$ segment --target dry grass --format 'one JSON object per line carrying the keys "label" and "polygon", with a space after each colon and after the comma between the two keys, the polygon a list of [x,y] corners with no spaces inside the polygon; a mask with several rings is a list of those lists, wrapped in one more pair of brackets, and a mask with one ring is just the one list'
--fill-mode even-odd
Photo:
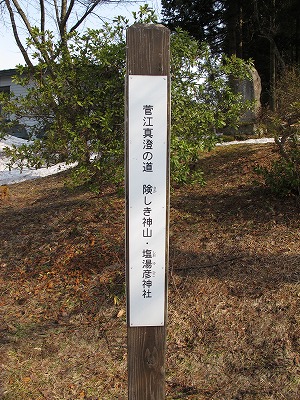
{"label": "dry grass", "polygon": [[[171,195],[169,305],[166,399],[229,400],[294,400],[300,398],[300,255],[299,204],[294,198],[277,200],[262,189],[253,187],[252,167],[257,163],[267,163],[274,157],[272,145],[249,145],[219,148],[201,159],[207,178],[207,187],[176,188]],[[126,399],[126,333],[124,287],[124,201],[113,188],[105,188],[99,196],[81,191],[69,192],[64,185],[60,175],[10,186],[11,199],[0,203],[1,232],[0,285],[1,322],[0,327],[0,397],[6,400],[73,399]]]}

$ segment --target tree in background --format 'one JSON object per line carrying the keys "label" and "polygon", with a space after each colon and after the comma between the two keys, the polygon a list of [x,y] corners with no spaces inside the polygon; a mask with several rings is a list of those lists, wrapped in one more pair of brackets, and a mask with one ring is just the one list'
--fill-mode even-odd
{"label": "tree in background", "polygon": [[252,58],[256,68],[261,76],[263,89],[262,102],[274,108],[276,104],[275,89],[277,78],[287,65],[300,64],[300,2],[296,0],[281,1],[277,0],[266,0],[262,1],[254,0],[212,0],[208,1],[200,0],[162,0],[162,7],[163,21],[172,29],[178,26],[187,31],[198,40],[208,42],[214,52],[218,53],[225,52],[228,56],[235,55],[246,60]]}
{"label": "tree in background", "polygon": [[223,12],[222,7],[222,1],[209,0],[203,1],[167,0],[162,0],[162,10],[163,22],[167,24],[170,29],[174,31],[177,27],[190,33],[197,41],[210,43],[209,44],[212,50],[217,53],[223,52],[221,45],[223,32],[222,19]]}

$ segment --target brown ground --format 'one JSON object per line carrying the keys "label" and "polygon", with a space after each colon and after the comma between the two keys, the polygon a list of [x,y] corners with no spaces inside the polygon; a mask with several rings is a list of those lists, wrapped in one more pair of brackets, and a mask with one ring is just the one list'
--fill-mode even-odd
{"label": "brown ground", "polygon": [[[200,160],[207,178],[207,186],[174,189],[171,196],[169,302],[166,399],[269,400],[294,400],[300,398],[300,206],[294,198],[277,199],[269,195],[264,189],[253,186],[253,165],[266,164],[274,157],[273,145],[240,145],[218,148]],[[78,191],[69,191],[64,186],[63,174],[10,186],[10,198],[0,202],[0,398],[7,400],[72,399],[109,400],[126,398],[126,334],[124,284],[124,201],[114,189],[106,189],[99,195]]]}

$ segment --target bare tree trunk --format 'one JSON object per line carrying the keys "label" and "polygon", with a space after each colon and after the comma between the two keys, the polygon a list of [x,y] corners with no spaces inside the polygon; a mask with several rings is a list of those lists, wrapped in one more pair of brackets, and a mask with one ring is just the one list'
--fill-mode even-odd
{"label": "bare tree trunk", "polygon": [[296,63],[299,65],[300,63],[300,5],[298,5],[297,9],[296,26],[296,30],[295,47],[296,47],[295,52]]}
{"label": "bare tree trunk", "polygon": [[275,112],[276,106],[276,60],[275,49],[275,45],[274,41],[270,41],[270,94],[269,105],[271,110]]}
{"label": "bare tree trunk", "polygon": [[45,7],[44,0],[40,0],[40,29],[43,34],[42,35],[42,39],[44,43],[45,41],[45,34],[44,36],[45,28]]}
{"label": "bare tree trunk", "polygon": [[237,57],[242,58],[243,58],[243,9],[241,3],[238,5],[237,13],[238,11],[237,18],[238,18],[237,23]]}
{"label": "bare tree trunk", "polygon": [[[276,77],[277,73],[276,68],[276,45],[273,38],[270,37],[270,41],[269,39],[270,45],[270,96],[269,105],[271,110],[275,112],[276,106]],[[272,8],[270,18],[270,33],[274,33],[276,29],[275,24],[276,24],[275,19],[275,14],[276,0],[272,0]]]}

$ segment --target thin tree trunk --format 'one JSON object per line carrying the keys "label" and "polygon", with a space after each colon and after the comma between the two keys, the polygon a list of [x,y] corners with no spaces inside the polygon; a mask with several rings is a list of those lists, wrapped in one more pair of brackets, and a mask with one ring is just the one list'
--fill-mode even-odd
{"label": "thin tree trunk", "polygon": [[[273,38],[271,38],[270,43],[270,98],[269,103],[271,110],[275,111],[276,107],[276,64],[275,43]],[[273,0],[272,5],[272,7],[270,19],[270,32],[274,32],[275,30],[275,14],[276,0]]]}
{"label": "thin tree trunk", "polygon": [[238,57],[242,58],[243,38],[242,27],[243,29],[243,16],[241,2],[236,0],[229,0],[228,4],[226,20],[227,26],[227,46],[226,52],[229,56],[234,55]]}
{"label": "thin tree trunk", "polygon": [[300,6],[298,5],[297,9],[296,26],[296,33],[295,48],[296,46],[295,52],[296,64],[300,65]]}
{"label": "thin tree trunk", "polygon": [[275,45],[274,41],[271,41],[270,44],[270,96],[269,105],[271,110],[275,111],[276,107],[276,60],[275,49]]}
{"label": "thin tree trunk", "polygon": [[44,36],[45,30],[45,7],[44,0],[40,0],[40,19],[41,17],[40,25],[40,29],[42,33],[42,39],[44,43],[45,41],[45,34]]}

